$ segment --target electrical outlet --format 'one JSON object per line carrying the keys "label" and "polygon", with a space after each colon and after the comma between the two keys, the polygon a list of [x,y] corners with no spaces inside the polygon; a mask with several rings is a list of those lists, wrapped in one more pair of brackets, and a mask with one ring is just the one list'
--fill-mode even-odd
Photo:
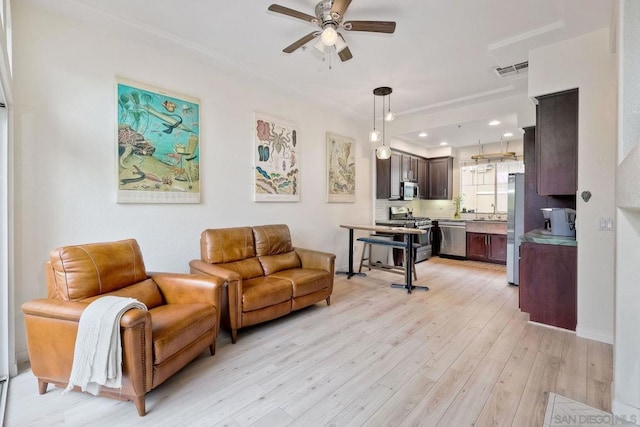
{"label": "electrical outlet", "polygon": [[606,221],[606,230],[609,231],[613,231],[614,229],[614,223],[612,218],[608,218]]}
{"label": "electrical outlet", "polygon": [[599,221],[599,230],[605,230],[606,228],[607,222],[605,218],[600,218]]}

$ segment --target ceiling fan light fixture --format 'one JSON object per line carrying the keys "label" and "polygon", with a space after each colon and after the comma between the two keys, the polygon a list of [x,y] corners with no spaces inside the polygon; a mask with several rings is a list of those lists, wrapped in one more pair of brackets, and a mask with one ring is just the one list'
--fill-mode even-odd
{"label": "ceiling fan light fixture", "polygon": [[313,46],[315,49],[323,54],[324,54],[324,49],[325,45],[320,38],[318,40]]}
{"label": "ceiling fan light fixture", "polygon": [[336,53],[340,53],[341,52],[346,48],[347,48],[347,44],[344,39],[340,33],[337,33],[337,38],[334,45],[335,45]]}
{"label": "ceiling fan light fixture", "polygon": [[338,39],[338,34],[334,26],[332,25],[329,25],[325,26],[322,32],[321,37],[322,43],[326,46],[331,46],[335,45]]}

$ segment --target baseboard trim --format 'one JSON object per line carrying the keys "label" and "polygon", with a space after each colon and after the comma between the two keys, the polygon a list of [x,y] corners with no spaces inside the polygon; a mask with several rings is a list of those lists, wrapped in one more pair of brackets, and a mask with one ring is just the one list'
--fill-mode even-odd
{"label": "baseboard trim", "polygon": [[613,345],[614,341],[613,336],[604,334],[597,332],[592,331],[583,328],[577,327],[576,330],[576,335],[580,337],[585,338],[604,343]]}
{"label": "baseboard trim", "polygon": [[16,358],[17,364],[19,364],[29,362],[29,356],[28,351],[23,351],[21,352],[17,352],[16,354]]}

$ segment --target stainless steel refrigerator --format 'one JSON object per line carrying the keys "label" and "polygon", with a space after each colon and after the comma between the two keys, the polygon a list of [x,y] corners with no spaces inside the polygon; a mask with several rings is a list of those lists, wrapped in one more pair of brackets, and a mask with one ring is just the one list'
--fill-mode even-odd
{"label": "stainless steel refrigerator", "polygon": [[509,284],[519,285],[519,254],[520,238],[524,233],[524,174],[520,173],[511,173],[508,178],[508,187],[507,191],[508,199],[507,232],[507,280]]}

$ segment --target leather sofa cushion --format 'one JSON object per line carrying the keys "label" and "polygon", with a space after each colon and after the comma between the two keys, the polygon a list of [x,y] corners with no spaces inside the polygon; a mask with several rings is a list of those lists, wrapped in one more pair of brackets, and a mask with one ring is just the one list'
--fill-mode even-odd
{"label": "leather sofa cushion", "polygon": [[277,278],[267,277],[259,277],[242,282],[242,310],[246,312],[272,306],[283,302],[290,301],[292,297],[292,286],[290,281]]}
{"label": "leather sofa cushion", "polygon": [[99,295],[82,300],[84,302],[91,302],[103,296],[108,295],[133,298],[145,304],[149,310],[165,303],[164,302],[163,296],[155,283],[151,278],[144,281],[121,289],[104,294]]}
{"label": "leather sofa cushion", "polygon": [[275,255],[263,256],[259,257],[260,262],[265,275],[269,275],[278,271],[292,269],[301,267],[301,263],[299,258],[295,251],[292,251]]}
{"label": "leather sofa cushion", "polygon": [[201,336],[215,328],[217,316],[215,307],[205,303],[196,303],[192,304],[168,304],[157,307],[149,311],[152,319],[152,332],[153,342],[154,364],[157,365],[162,363],[197,340]]}
{"label": "leather sofa cushion", "polygon": [[212,264],[228,263],[254,257],[256,256],[253,232],[251,227],[234,227],[236,228],[212,229],[207,229],[202,232],[200,241],[201,249],[201,259],[206,262]]}
{"label": "leather sofa cushion", "polygon": [[138,243],[133,238],[116,242],[100,243],[61,247],[50,252],[50,263],[53,273],[50,277],[54,280],[54,296],[59,299],[76,301],[116,290],[147,279],[146,269]]}
{"label": "leather sofa cushion", "polygon": [[329,273],[325,270],[313,269],[300,269],[283,270],[273,274],[269,277],[277,278],[289,281],[292,285],[293,297],[295,298],[317,292],[327,288],[331,278]]}
{"label": "leather sofa cushion", "polygon": [[289,252],[293,250],[289,229],[287,225],[281,224],[274,225],[257,226],[253,227],[253,233],[255,240],[255,248],[257,256],[262,257],[260,256],[274,255]]}

